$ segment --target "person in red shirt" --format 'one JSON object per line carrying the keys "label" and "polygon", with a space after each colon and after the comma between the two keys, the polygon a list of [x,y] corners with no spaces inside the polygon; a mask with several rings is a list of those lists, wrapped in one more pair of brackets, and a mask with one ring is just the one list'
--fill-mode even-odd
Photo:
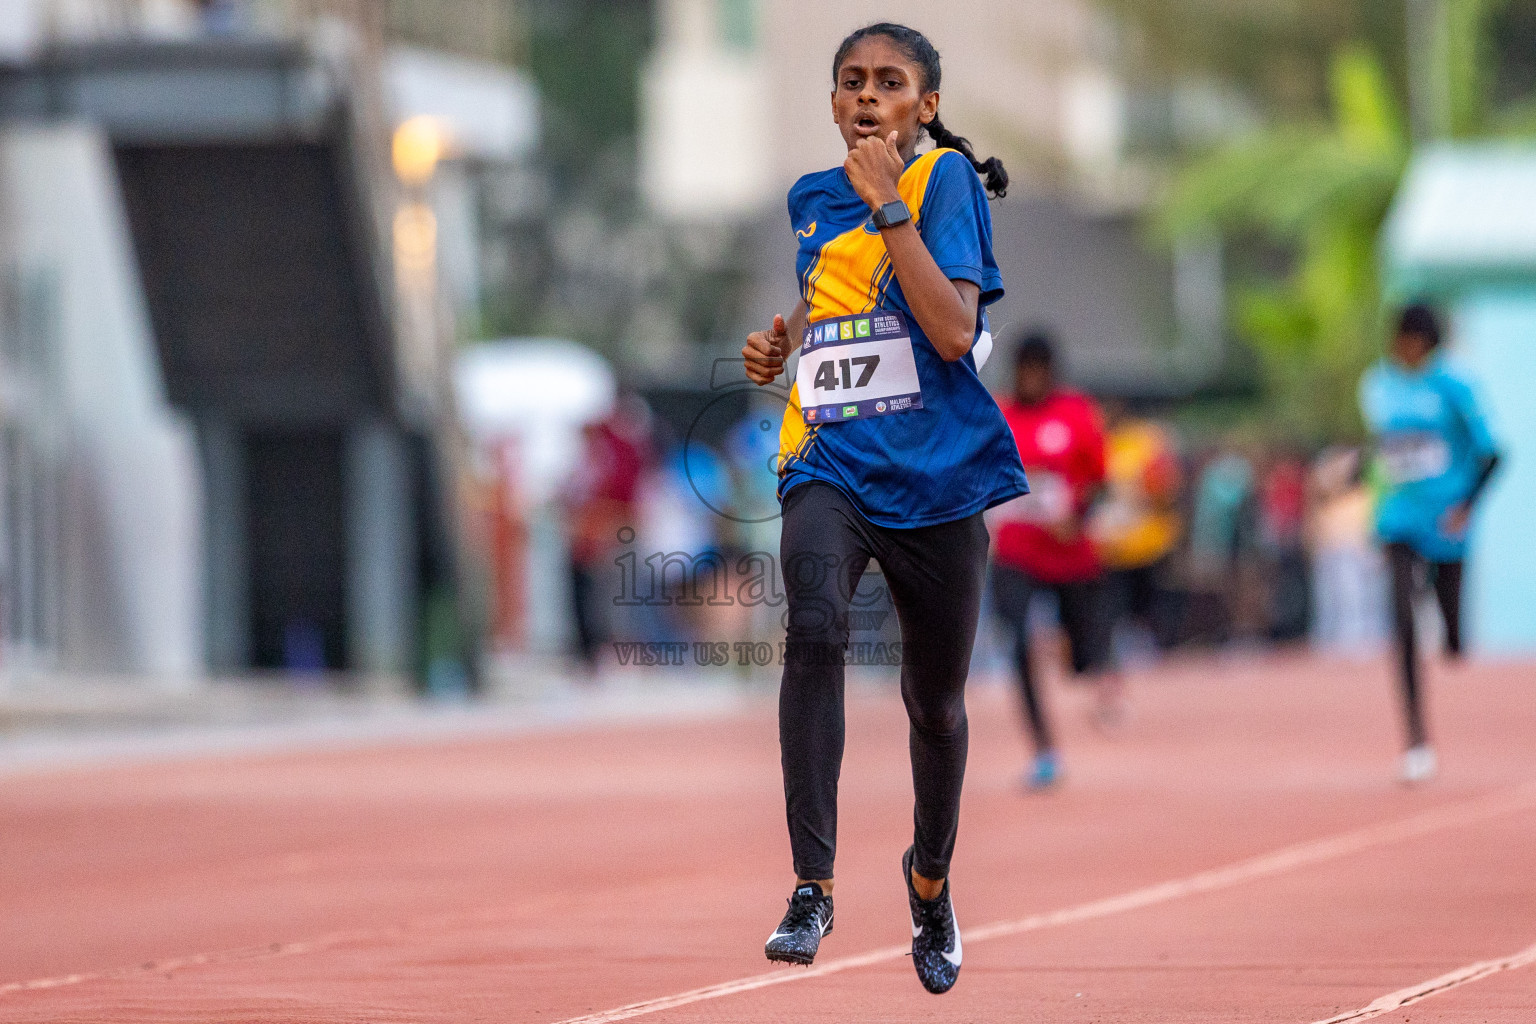
{"label": "person in red shirt", "polygon": [[609,636],[598,592],[602,574],[611,564],[610,556],[618,531],[633,522],[641,475],[646,462],[642,434],[631,409],[626,410],[622,401],[618,410],[606,419],[586,424],[582,428],[583,446],[581,458],[563,493],[572,615],[576,631],[577,666],[587,679],[595,678],[599,665],[600,646]]}
{"label": "person in red shirt", "polygon": [[1102,416],[1091,398],[1058,385],[1051,339],[1038,332],[1027,335],[1016,349],[1012,400],[1000,404],[1016,440],[1031,491],[989,512],[994,542],[991,582],[994,611],[1008,630],[1035,756],[1026,782],[1035,789],[1050,786],[1057,780],[1060,768],[1057,749],[1031,664],[1028,612],[1032,597],[1041,590],[1055,593],[1060,623],[1067,637],[1073,673],[1099,683],[1098,715],[1105,724],[1118,716],[1120,680],[1111,671],[1109,622],[1104,613],[1101,563],[1085,527],[1087,513],[1106,479],[1105,438]]}

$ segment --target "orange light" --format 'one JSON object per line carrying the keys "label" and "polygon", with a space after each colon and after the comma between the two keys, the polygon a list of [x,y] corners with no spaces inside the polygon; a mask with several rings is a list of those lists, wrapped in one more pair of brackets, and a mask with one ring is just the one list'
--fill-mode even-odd
{"label": "orange light", "polygon": [[444,157],[445,137],[442,127],[435,118],[423,115],[408,119],[399,125],[394,133],[392,147],[392,161],[396,174],[403,183],[412,186],[425,185],[432,177],[439,161]]}

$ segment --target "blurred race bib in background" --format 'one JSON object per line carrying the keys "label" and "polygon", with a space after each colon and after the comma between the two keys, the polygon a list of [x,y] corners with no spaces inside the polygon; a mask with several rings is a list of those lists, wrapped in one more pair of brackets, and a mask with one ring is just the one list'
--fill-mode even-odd
{"label": "blurred race bib in background", "polygon": [[1380,441],[1378,454],[1382,468],[1389,482],[1398,485],[1409,484],[1438,477],[1448,470],[1451,460],[1450,449],[1445,439],[1436,434],[1424,432],[1391,434]]}
{"label": "blurred race bib in background", "polygon": [[1012,499],[987,512],[988,524],[1022,523],[1048,528],[1068,523],[1073,515],[1072,488],[1062,476],[1038,468],[1025,466],[1030,492]]}

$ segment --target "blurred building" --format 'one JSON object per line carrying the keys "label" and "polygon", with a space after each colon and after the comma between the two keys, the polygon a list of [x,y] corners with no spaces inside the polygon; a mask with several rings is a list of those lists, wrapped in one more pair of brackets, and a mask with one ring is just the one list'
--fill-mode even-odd
{"label": "blurred building", "polygon": [[1116,76],[1114,24],[1084,0],[1036,0],[1030,3],[959,2],[940,8],[914,0],[826,5],[797,0],[662,0],[657,4],[658,40],[646,80],[646,136],[642,149],[648,195],[658,210],[673,216],[719,216],[780,205],[784,191],[799,175],[841,163],[845,153],[830,116],[831,61],[839,41],[851,30],[879,19],[907,23],[923,31],[944,56],[943,107],[945,122],[987,152],[1001,156],[1021,182],[1062,180],[1067,170],[1082,189],[1110,200],[1116,189],[1114,178],[1128,176],[1123,144],[1126,133],[1125,88]]}
{"label": "blurred building", "polygon": [[[454,603],[459,579],[448,353],[461,326],[477,318],[483,267],[480,204],[487,177],[520,165],[537,137],[537,98],[526,80],[499,62],[510,6],[488,0],[411,4],[364,0],[15,0],[0,10],[0,47],[9,63],[0,74],[0,471],[0,618],[5,628],[0,667],[100,671],[186,678],[256,669],[344,670],[398,680],[426,668],[428,604]],[[430,152],[402,152],[396,125],[412,124]]]}
{"label": "blurred building", "polygon": [[0,659],[6,669],[46,670],[65,666],[189,678],[202,664],[199,585],[197,457],[193,431],[167,407],[122,206],[117,200],[111,152],[97,133],[75,126],[7,129],[0,139],[0,196],[5,222],[4,378],[3,525],[6,552],[0,584],[5,630]]}

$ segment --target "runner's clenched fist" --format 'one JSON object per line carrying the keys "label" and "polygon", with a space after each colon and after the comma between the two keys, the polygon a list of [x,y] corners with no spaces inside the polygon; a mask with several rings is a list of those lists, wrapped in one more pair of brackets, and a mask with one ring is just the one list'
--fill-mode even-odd
{"label": "runner's clenched fist", "polygon": [[898,133],[894,131],[886,138],[872,136],[860,139],[845,159],[844,168],[855,191],[872,209],[901,200],[898,184],[905,165],[897,144]]}
{"label": "runner's clenched fist", "polygon": [[742,351],[747,378],[759,385],[766,385],[776,379],[783,370],[785,358],[790,349],[790,341],[787,326],[783,316],[775,314],[771,330],[751,332]]}

